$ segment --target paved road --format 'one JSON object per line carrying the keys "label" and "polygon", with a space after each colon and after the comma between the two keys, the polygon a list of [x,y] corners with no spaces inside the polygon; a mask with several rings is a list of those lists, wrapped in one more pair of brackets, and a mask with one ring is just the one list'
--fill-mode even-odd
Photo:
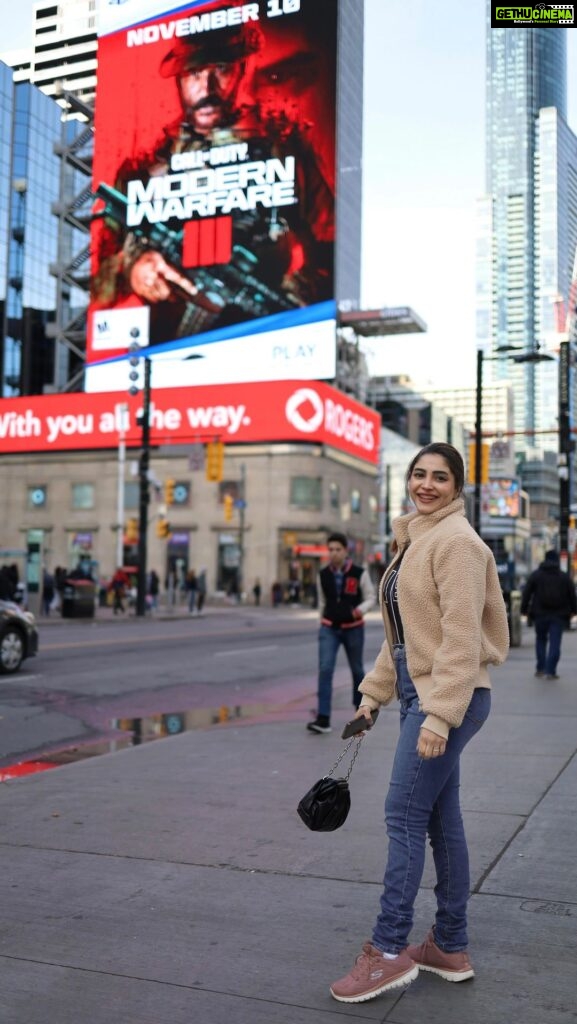
{"label": "paved road", "polygon": [[[211,608],[204,617],[183,617],[137,620],[132,618],[91,622],[54,620],[40,625],[40,656],[26,663],[18,675],[0,678],[0,767],[34,755],[80,746],[82,754],[96,750],[99,742],[116,745],[126,742],[126,720],[147,719],[137,727],[145,737],[158,727],[157,715],[171,713],[187,714],[186,726],[204,725],[226,712],[243,716],[273,705],[282,705],[307,692],[311,708],[314,704],[317,620],[315,613],[299,609]],[[372,661],[383,635],[376,614],[367,625],[367,661]],[[342,671],[346,677],[345,659],[341,654]]]}

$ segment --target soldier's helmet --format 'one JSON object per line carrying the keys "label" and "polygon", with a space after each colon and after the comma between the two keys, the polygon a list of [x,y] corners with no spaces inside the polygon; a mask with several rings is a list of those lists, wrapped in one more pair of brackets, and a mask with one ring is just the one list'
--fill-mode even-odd
{"label": "soldier's helmet", "polygon": [[245,23],[240,25],[234,25],[180,37],[162,61],[160,67],[160,73],[163,78],[183,75],[188,71],[215,64],[228,64],[243,60],[260,51],[263,44],[263,37],[260,28],[254,24]]}

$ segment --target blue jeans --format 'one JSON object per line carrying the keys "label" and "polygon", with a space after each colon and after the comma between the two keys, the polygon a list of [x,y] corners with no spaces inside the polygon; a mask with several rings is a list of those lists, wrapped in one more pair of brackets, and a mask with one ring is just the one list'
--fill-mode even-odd
{"label": "blue jeans", "polygon": [[352,674],[353,690],[353,705],[358,708],[362,697],[357,688],[365,676],[363,663],[364,625],[357,626],[349,629],[340,628],[334,629],[328,626],[321,625],[319,633],[319,665],[318,688],[318,716],[325,716],[330,719],[331,709],[333,676],[339,647],[343,645]]}
{"label": "blue jeans", "polygon": [[553,615],[538,616],[535,620],[536,644],[536,670],[551,675],[555,675],[561,652],[561,645],[564,621]]}
{"label": "blue jeans", "polygon": [[373,934],[372,944],[384,952],[395,954],[406,948],[413,921],[413,910],[424,867],[426,838],[428,834],[433,853],[437,879],[435,890],[437,909],[434,927],[435,942],[446,952],[463,951],[468,945],[466,911],[469,894],[469,859],[459,801],[460,755],[466,744],[481,728],[490,712],[491,691],[482,687],[475,690],[461,727],[450,729],[445,754],[433,759],[423,760],[416,751],[420,728],[427,716],[419,707],[418,696],[408,673],[404,646],[398,645],[394,650],[401,715],[400,731],[385,808],[385,817],[389,844],[381,906]]}

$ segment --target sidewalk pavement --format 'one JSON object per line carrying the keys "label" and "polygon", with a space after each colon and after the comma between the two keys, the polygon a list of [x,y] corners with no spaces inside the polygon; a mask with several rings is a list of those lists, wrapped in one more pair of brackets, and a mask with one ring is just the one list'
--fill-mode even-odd
{"label": "sidewalk pavement", "polygon": [[[180,602],[171,607],[162,602],[156,611],[147,610],[145,617],[137,617],[133,607],[129,608],[123,613],[119,612],[115,614],[111,606],[97,606],[93,617],[62,617],[61,611],[54,611],[48,616],[41,614],[36,617],[39,626],[62,624],[83,625],[103,622],[108,623],[112,622],[119,623],[132,621],[152,620],[204,619],[208,616],[236,615],[245,614],[258,617],[269,616],[280,618],[305,618],[318,619],[319,611],[307,605],[282,605],[276,608],[266,604],[257,606],[252,603],[240,603],[224,601],[206,603],[201,615],[190,613],[186,602]],[[370,621],[380,621],[380,611],[374,608],[365,618]]]}
{"label": "sidewalk pavement", "polygon": [[[329,997],[328,984],[346,972],[371,930],[378,904],[385,853],[382,805],[398,728],[397,709],[387,709],[364,742],[351,779],[352,809],[343,829],[329,834],[310,834],[294,812],[299,798],[318,777],[328,771],[343,747],[337,728],[328,736],[313,736],[304,727],[313,698],[312,693],[267,717],[213,727],[3,784],[1,791],[0,1021],[4,1024],[167,1024],[321,1024],[367,1021],[407,1024],[569,1024],[577,1019],[577,756],[577,633],[566,634],[559,682],[533,678],[533,632],[526,629],[522,648],[514,649],[506,665],[494,672],[494,703],[491,718],[463,756],[462,799],[471,852],[470,933],[476,980],[454,986],[425,973],[408,990],[361,1004],[338,1004]],[[417,904],[414,937],[421,938],[432,922],[434,902],[432,862],[428,860]],[[335,725],[349,718],[347,675],[340,673]]]}

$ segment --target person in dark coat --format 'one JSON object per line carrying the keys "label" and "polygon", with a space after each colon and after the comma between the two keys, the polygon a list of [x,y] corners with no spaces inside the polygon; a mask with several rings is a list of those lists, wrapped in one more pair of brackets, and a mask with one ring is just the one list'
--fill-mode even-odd
{"label": "person in dark coat", "polygon": [[55,583],[54,576],[45,568],[43,571],[42,606],[45,615],[49,617],[51,607],[55,594]]}
{"label": "person in dark coat", "polygon": [[561,652],[562,632],[569,628],[571,618],[577,614],[577,599],[574,585],[567,573],[561,571],[557,552],[553,550],[546,551],[544,560],[530,576],[523,590],[521,608],[521,612],[534,622],[536,635],[536,669],[535,674],[536,678],[558,679],[557,668]]}

